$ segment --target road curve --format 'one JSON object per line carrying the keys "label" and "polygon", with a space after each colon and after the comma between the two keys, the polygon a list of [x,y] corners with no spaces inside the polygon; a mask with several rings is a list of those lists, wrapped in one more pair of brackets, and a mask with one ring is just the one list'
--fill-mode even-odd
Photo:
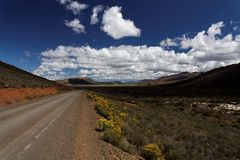
{"label": "road curve", "polygon": [[8,106],[0,108],[0,160],[57,160],[62,159],[66,160],[70,159],[74,159],[74,147],[76,139],[78,135],[79,117],[82,108],[80,97],[82,91],[74,91],[42,99],[29,103],[11,107]]}

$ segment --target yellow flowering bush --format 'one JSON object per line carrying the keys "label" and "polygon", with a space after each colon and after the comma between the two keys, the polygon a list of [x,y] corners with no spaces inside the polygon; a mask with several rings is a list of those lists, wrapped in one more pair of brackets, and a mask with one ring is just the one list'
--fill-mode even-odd
{"label": "yellow flowering bush", "polygon": [[160,149],[157,144],[153,143],[145,145],[143,152],[143,157],[148,160],[164,160],[163,154],[162,153]]}
{"label": "yellow flowering bush", "polygon": [[94,99],[96,103],[95,108],[99,114],[108,119],[113,119],[114,113],[112,112],[113,108],[112,110],[112,105],[109,100],[106,99],[102,97],[96,95],[93,97],[95,97]]}
{"label": "yellow flowering bush", "polygon": [[98,126],[101,131],[103,131],[110,128],[114,128],[114,125],[112,120],[108,120],[104,118],[101,118],[98,122]]}
{"label": "yellow flowering bush", "polygon": [[101,132],[102,132],[102,136],[101,138],[105,141],[110,143],[124,150],[125,151],[129,151],[130,146],[128,142],[124,139],[121,126],[121,121],[125,119],[127,115],[126,113],[120,112],[118,110],[111,102],[109,99],[103,97],[96,94],[89,94],[88,96],[95,101],[95,108],[98,113],[104,117],[104,118],[99,119],[98,123],[98,127]]}
{"label": "yellow flowering bush", "polygon": [[115,122],[112,120],[108,120],[104,118],[103,118],[98,121],[98,125],[101,132],[102,130],[102,139],[114,145],[118,145],[122,139],[122,134],[121,136],[122,131],[120,126],[119,126],[117,122]]}
{"label": "yellow flowering bush", "polygon": [[120,125],[116,125],[118,124],[114,125],[114,127],[112,128],[116,133],[121,134],[122,134],[122,131]]}
{"label": "yellow flowering bush", "polygon": [[110,104],[108,100],[98,96],[96,96],[95,99],[96,103],[101,106],[105,108],[108,108]]}
{"label": "yellow flowering bush", "polygon": [[103,131],[109,129],[113,130],[117,133],[120,134],[122,133],[121,128],[118,123],[113,121],[114,120],[108,120],[104,118],[101,118],[98,122],[98,126],[101,131]]}

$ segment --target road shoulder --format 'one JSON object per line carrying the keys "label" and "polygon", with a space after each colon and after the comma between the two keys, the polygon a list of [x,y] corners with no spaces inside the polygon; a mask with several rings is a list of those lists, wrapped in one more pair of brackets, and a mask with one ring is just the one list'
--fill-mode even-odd
{"label": "road shoulder", "polygon": [[123,151],[110,144],[103,141],[100,137],[100,133],[96,131],[97,125],[97,120],[101,118],[96,112],[94,108],[94,103],[89,101],[86,97],[85,91],[81,96],[80,100],[82,104],[81,110],[79,117],[80,124],[79,125],[78,131],[79,135],[76,139],[76,159],[79,160],[101,160],[99,159],[108,160],[134,160],[138,159],[138,158]]}

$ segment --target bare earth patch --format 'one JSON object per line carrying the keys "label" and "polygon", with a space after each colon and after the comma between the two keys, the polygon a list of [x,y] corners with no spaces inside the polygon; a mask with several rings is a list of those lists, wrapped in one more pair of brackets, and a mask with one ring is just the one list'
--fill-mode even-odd
{"label": "bare earth patch", "polygon": [[58,90],[54,87],[49,87],[45,88],[18,88],[20,89],[12,88],[6,88],[0,89],[0,106],[6,105],[8,104],[12,104],[14,103],[26,101],[26,100],[36,98],[45,96],[50,95],[52,95],[58,93]]}

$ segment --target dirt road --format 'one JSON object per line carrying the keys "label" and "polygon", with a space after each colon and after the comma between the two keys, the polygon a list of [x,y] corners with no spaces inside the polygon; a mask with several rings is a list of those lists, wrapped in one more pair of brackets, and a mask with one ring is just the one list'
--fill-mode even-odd
{"label": "dirt road", "polygon": [[95,130],[98,116],[95,112],[92,104],[86,98],[82,91],[75,91],[66,93],[19,105],[14,105],[0,108],[0,160],[58,160],[65,159],[63,160],[74,159],[84,160],[99,159],[136,159],[135,157],[125,153],[110,145],[104,142],[99,138],[99,134]]}

